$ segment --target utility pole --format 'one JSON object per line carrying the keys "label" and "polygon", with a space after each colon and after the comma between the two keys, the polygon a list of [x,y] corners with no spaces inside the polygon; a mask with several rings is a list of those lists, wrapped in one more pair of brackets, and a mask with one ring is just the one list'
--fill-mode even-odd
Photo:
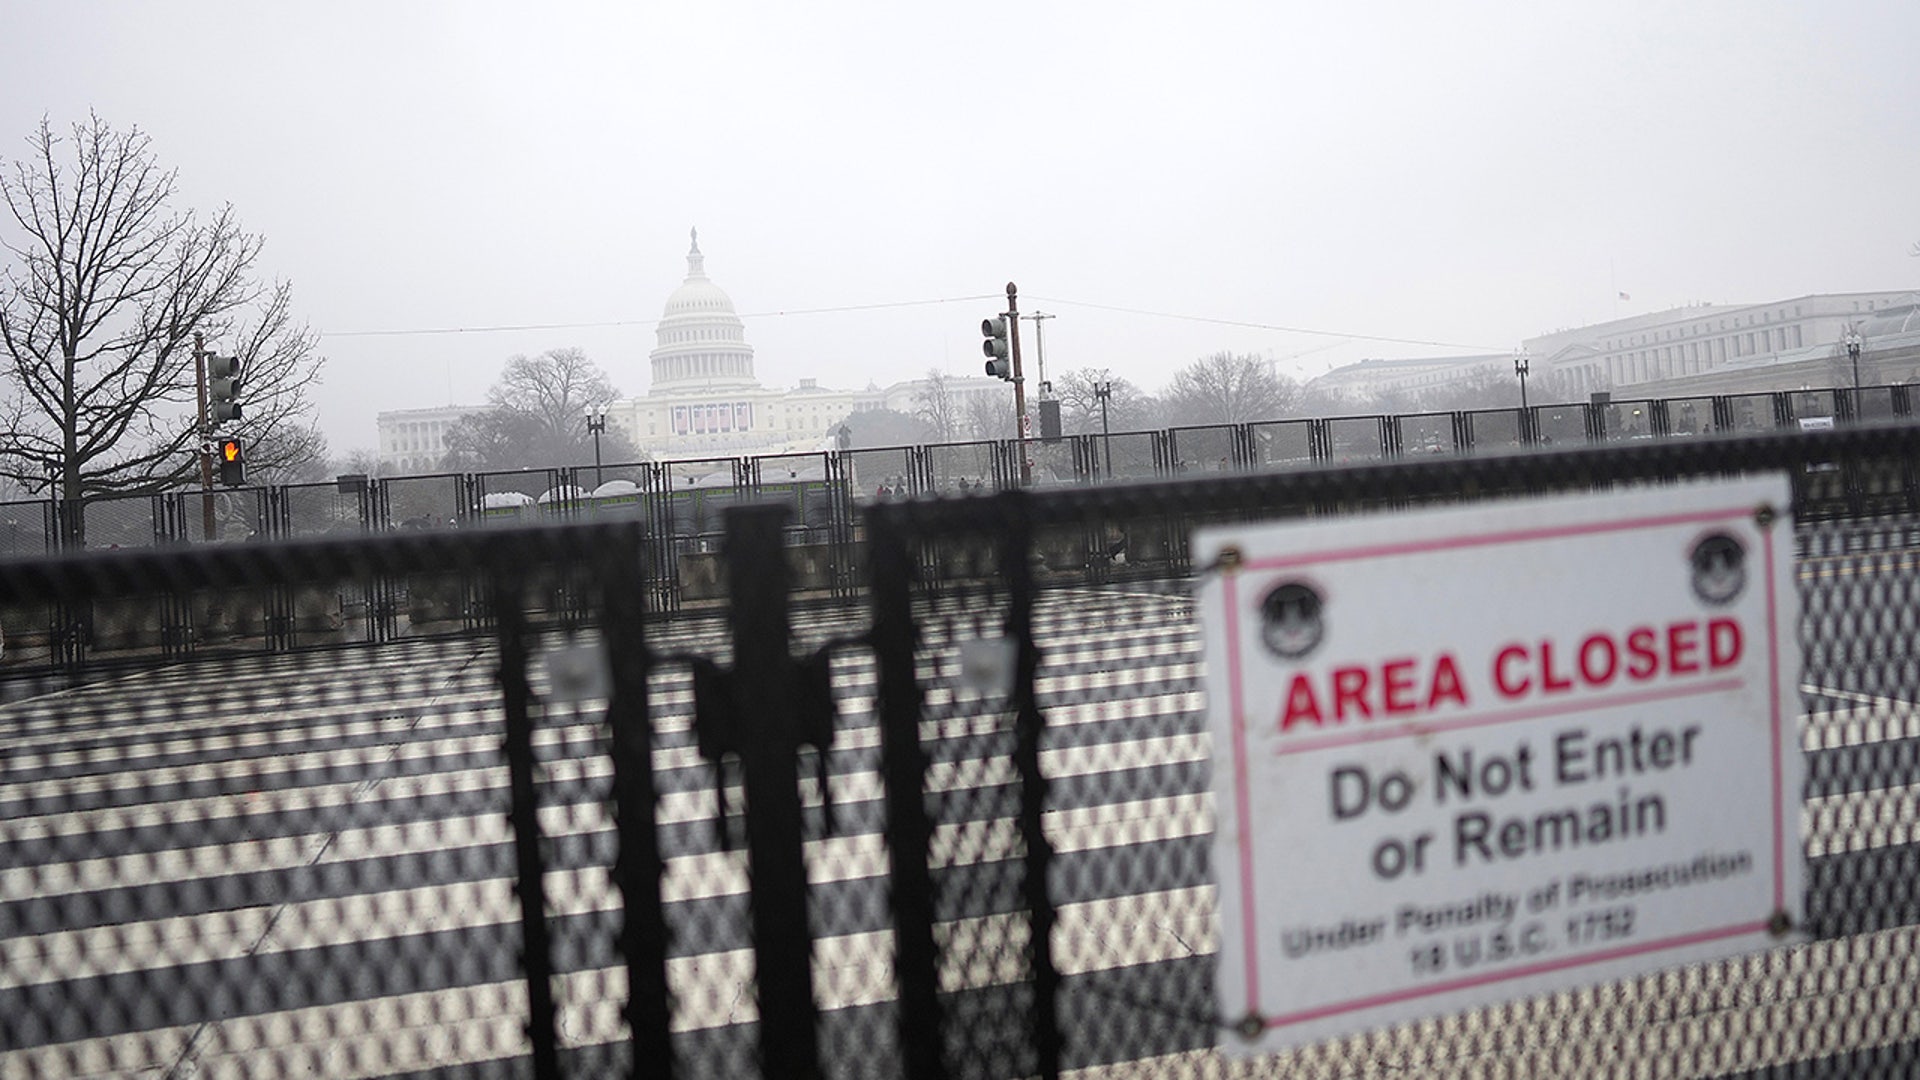
{"label": "utility pole", "polygon": [[215,508],[213,494],[212,430],[209,415],[209,394],[207,376],[207,352],[204,347],[203,333],[196,331],[194,335],[194,347],[198,408],[198,452],[200,457],[203,494],[202,509],[203,541],[209,542],[215,539]]}
{"label": "utility pole", "polygon": [[1023,317],[1035,323],[1035,334],[1037,373],[1041,397],[1045,398],[1051,395],[1051,385],[1046,376],[1044,360],[1043,333],[1042,321],[1056,316],[1036,310],[1033,314]]}
{"label": "utility pole", "polygon": [[1025,488],[1031,486],[1032,470],[1029,442],[1031,428],[1026,409],[1018,328],[1020,318],[1017,307],[1017,285],[1010,281],[1006,286],[1008,305],[1007,315],[1011,333],[1011,380],[1014,384],[1020,464],[1021,487]]}
{"label": "utility pole", "polygon": [[1093,391],[1101,406],[1103,446],[1105,461],[1105,477],[1111,480],[1112,472],[1109,421],[1109,402],[1112,390],[1110,372],[1103,371],[1101,381],[1094,384]]}

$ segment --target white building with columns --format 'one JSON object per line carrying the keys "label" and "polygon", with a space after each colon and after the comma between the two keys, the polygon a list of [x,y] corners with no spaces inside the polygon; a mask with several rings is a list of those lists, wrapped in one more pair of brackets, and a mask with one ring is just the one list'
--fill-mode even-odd
{"label": "white building with columns", "polygon": [[[1833,356],[1851,328],[1869,336],[1872,349],[1907,347],[1920,339],[1920,292],[1900,291],[1808,295],[1760,304],[1698,304],[1539,335],[1523,341],[1531,375],[1559,374],[1576,394],[1602,390],[1631,393],[1633,387],[1658,385],[1672,393],[1674,381],[1712,375],[1723,382],[1725,373],[1799,366]],[[1359,399],[1395,392],[1414,392],[1465,379],[1482,369],[1513,373],[1512,354],[1364,361],[1338,368],[1312,381],[1308,386]]]}
{"label": "white building with columns", "polygon": [[[761,385],[754,372],[754,352],[730,296],[709,278],[695,230],[687,257],[687,278],[667,299],[656,330],[657,344],[650,354],[651,383],[646,395],[609,403],[608,420],[622,429],[635,446],[655,458],[692,458],[704,455],[731,456],[811,451],[828,446],[838,425],[856,411],[887,409],[911,415],[920,410],[924,379],[848,391],[823,387],[814,379],[802,379],[795,389],[772,389]],[[984,376],[947,378],[948,391],[959,399],[978,394],[1007,395],[1007,383]]]}
{"label": "white building with columns", "polygon": [[461,418],[484,412],[485,406],[444,406],[440,407],[381,412],[377,414],[378,456],[382,473],[388,475],[419,474],[437,472],[447,451],[446,438]]}

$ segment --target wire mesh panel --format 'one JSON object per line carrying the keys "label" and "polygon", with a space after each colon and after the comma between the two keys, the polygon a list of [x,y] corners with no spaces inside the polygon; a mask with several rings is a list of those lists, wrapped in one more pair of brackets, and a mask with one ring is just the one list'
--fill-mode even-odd
{"label": "wire mesh panel", "polygon": [[414,530],[451,527],[467,517],[471,510],[466,494],[466,477],[450,475],[397,477],[378,480],[386,505],[386,524],[392,528]]}
{"label": "wire mesh panel", "polygon": [[17,558],[40,556],[55,550],[57,532],[52,503],[47,501],[0,502],[0,557]]}
{"label": "wire mesh panel", "polygon": [[1471,447],[1477,450],[1501,450],[1517,448],[1522,445],[1523,437],[1521,413],[1518,409],[1471,411],[1463,414]]}
{"label": "wire mesh panel", "polygon": [[1762,393],[1754,394],[1731,395],[1726,398],[1729,420],[1729,429],[1738,432],[1762,432],[1781,426],[1775,395]]}
{"label": "wire mesh panel", "polygon": [[669,657],[649,674],[649,699],[653,709],[655,775],[662,799],[660,842],[666,869],[663,880],[664,914],[670,951],[667,984],[674,1008],[672,1025],[677,1063],[685,1076],[759,1076],[754,1037],[757,1007],[747,905],[747,860],[741,825],[742,799],[737,769],[701,756],[694,727],[695,703],[693,670],[677,654],[697,655],[725,664],[728,654],[724,625],[717,620],[683,620],[654,634],[653,646]]}
{"label": "wire mesh panel", "polygon": [[1653,401],[1613,401],[1600,408],[1603,438],[1610,440],[1626,440],[1650,438],[1654,435]]}
{"label": "wire mesh panel", "polygon": [[885,497],[895,497],[898,487],[910,485],[908,479],[917,475],[916,463],[918,448],[903,447],[846,451],[841,454],[848,491],[853,501],[860,503],[882,498],[881,488],[887,488]]}
{"label": "wire mesh panel", "polygon": [[882,778],[875,704],[875,664],[862,639],[867,625],[861,608],[809,608],[794,611],[795,655],[824,657],[833,708],[830,745],[824,753],[804,750],[797,761],[804,816],[814,991],[820,1018],[818,1044],[824,1074],[831,1077],[892,1077],[900,1074],[900,1025],[882,796]]}
{"label": "wire mesh panel", "polygon": [[1240,466],[1239,429],[1233,426],[1218,426],[1174,428],[1167,433],[1173,471],[1180,473],[1224,472]]}
{"label": "wire mesh panel", "polygon": [[1093,455],[1099,476],[1111,480],[1123,479],[1134,480],[1163,475],[1166,471],[1162,444],[1164,435],[1154,432],[1128,432],[1095,437]]}
{"label": "wire mesh panel", "polygon": [[[156,496],[124,496],[89,500],[79,505],[81,525],[78,547],[102,550],[150,547],[175,534],[169,528],[164,498]],[[197,516],[205,509],[213,510],[217,527],[214,535],[224,535],[228,526],[241,527],[241,500],[225,490],[196,496],[192,510]],[[202,528],[195,536],[204,540],[205,532]]]}
{"label": "wire mesh panel", "polygon": [[1384,418],[1375,416],[1365,417],[1344,417],[1329,419],[1327,423],[1329,442],[1329,460],[1336,462],[1350,462],[1382,459],[1386,454]]}
{"label": "wire mesh panel", "polygon": [[1576,405],[1536,406],[1534,413],[1536,428],[1536,440],[1540,445],[1565,447],[1578,445],[1587,441],[1587,429],[1586,408]]}
{"label": "wire mesh panel", "polygon": [[817,453],[757,457],[751,461],[754,500],[781,503],[789,508],[789,525],[794,543],[826,543],[830,538],[837,518],[828,455]]}
{"label": "wire mesh panel", "polygon": [[[509,758],[503,755],[503,685],[526,675],[493,636],[391,642],[342,652],[208,654],[77,682],[40,675],[9,678],[0,711],[0,848],[8,852],[0,896],[0,1074],[11,1076],[126,1075],[386,1075],[528,1059],[543,1025],[530,1012],[520,896],[532,896],[516,871]],[[318,589],[373,568],[453,567],[486,581],[590,560],[591,546],[547,551],[510,542],[487,560],[473,547],[366,547],[251,547],[0,565],[0,612],[30,604],[234,607],[270,580],[283,590]],[[588,781],[605,770],[578,764],[600,748],[582,728],[588,701],[549,720],[543,755],[557,807],[604,798]],[[571,907],[603,913],[605,896],[568,881]],[[604,815],[558,822],[558,843],[604,826]],[[550,678],[540,692],[558,701]]]}
{"label": "wire mesh panel", "polygon": [[1037,439],[1028,441],[1027,450],[1033,462],[1033,486],[1043,487],[1080,482],[1086,479],[1081,472],[1081,466],[1086,459],[1082,441],[1078,436],[1052,440]]}
{"label": "wire mesh panel", "polygon": [[1292,420],[1286,421],[1256,422],[1250,425],[1255,464],[1266,467],[1296,467],[1311,463],[1314,459],[1313,420]]}
{"label": "wire mesh panel", "polygon": [[646,500],[654,478],[654,470],[647,464],[621,464],[598,466],[590,472],[584,469],[576,472],[576,477],[586,492],[581,502],[582,515],[593,521],[645,521],[647,513]]}
{"label": "wire mesh panel", "polygon": [[478,473],[473,476],[474,502],[465,509],[465,520],[491,526],[529,524],[548,516],[548,505],[554,503],[554,518],[571,506],[573,491],[563,488],[557,469],[540,469],[505,472]]}
{"label": "wire mesh panel", "polygon": [[[941,493],[995,489],[1017,483],[1020,467],[1006,444],[995,442],[975,442],[934,445],[924,448],[927,490]],[[899,494],[900,477],[896,476],[893,482],[893,493]],[[911,494],[921,489],[909,487]]]}
{"label": "wire mesh panel", "polygon": [[1433,414],[1404,415],[1393,418],[1397,431],[1399,453],[1404,456],[1433,455],[1453,453],[1463,449],[1457,445],[1454,414]]}
{"label": "wire mesh panel", "polygon": [[207,491],[178,493],[155,498],[161,514],[168,524],[165,536],[185,539],[193,543],[224,543],[256,540],[273,534],[274,526],[269,506],[275,490],[266,488],[220,488]]}
{"label": "wire mesh panel", "polygon": [[1671,399],[1667,403],[1669,435],[1685,437],[1712,433],[1717,430],[1712,398]]}
{"label": "wire mesh panel", "polygon": [[1821,421],[1831,422],[1842,413],[1841,399],[1846,391],[1829,389],[1792,391],[1785,395],[1790,415],[1796,422]]}
{"label": "wire mesh panel", "polygon": [[1902,415],[1901,402],[1896,396],[1896,387],[1865,387],[1854,392],[1854,416],[1856,420],[1882,421]]}
{"label": "wire mesh panel", "polygon": [[281,524],[274,535],[299,536],[341,535],[365,531],[369,525],[369,507],[365,482],[342,481],[337,483],[290,485],[280,488]]}
{"label": "wire mesh panel", "polygon": [[1022,785],[1015,762],[1019,640],[1008,632],[1009,598],[998,552],[990,541],[963,537],[943,544],[914,610],[921,635],[914,660],[927,698],[921,736],[928,761],[927,798],[932,827],[929,849],[935,941],[939,952],[938,991],[945,1018],[944,1058],[951,1075],[963,1077],[1023,1076],[1036,1072],[1034,972],[1027,956],[1033,930],[1026,891],[1029,870],[1020,822]]}

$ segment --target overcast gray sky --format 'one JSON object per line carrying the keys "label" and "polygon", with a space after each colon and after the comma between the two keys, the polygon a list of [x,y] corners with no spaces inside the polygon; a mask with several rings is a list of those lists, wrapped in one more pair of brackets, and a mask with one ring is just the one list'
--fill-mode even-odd
{"label": "overcast gray sky", "polygon": [[[1218,349],[1268,353],[1301,378],[1365,357],[1508,349],[1534,333],[1693,302],[1756,302],[1810,293],[1920,286],[1920,62],[1920,5],[1910,0],[1292,3],[576,3],[88,3],[0,0],[0,154],[13,158],[43,115],[61,129],[88,112],[147,131],[191,206],[233,204],[245,226],[266,236],[263,270],[294,282],[299,312],[325,335],[321,422],[336,452],[373,444],[376,411],[480,400],[508,355],[579,344],[631,395],[645,392],[653,321],[684,274],[688,227],[698,225],[709,272],[736,300],[766,384],[883,385],[927,371],[979,372],[977,320],[999,308],[989,300],[918,304],[1021,288],[1023,310],[1045,309],[1048,371],[1101,366],[1154,390],[1180,365]],[[475,327],[581,324],[505,333]]]}

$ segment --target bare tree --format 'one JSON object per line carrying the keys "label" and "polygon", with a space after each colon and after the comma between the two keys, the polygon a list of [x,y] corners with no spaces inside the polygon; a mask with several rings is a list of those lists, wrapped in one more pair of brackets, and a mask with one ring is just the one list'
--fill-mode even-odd
{"label": "bare tree", "polygon": [[1155,427],[1160,403],[1128,379],[1111,377],[1109,373],[1085,368],[1066,372],[1054,381],[1054,389],[1062,404],[1063,425],[1069,433],[1099,433],[1102,428],[1102,403],[1096,388],[1103,383],[1109,387],[1109,395],[1105,403],[1107,429],[1114,432],[1135,431]]}
{"label": "bare tree", "polygon": [[1166,396],[1168,419],[1173,424],[1205,424],[1238,423],[1279,418],[1297,407],[1301,391],[1294,379],[1277,374],[1265,357],[1220,352],[1197,360],[1177,372]]}
{"label": "bare tree", "polygon": [[1013,405],[1013,393],[1009,385],[1003,390],[996,388],[985,391],[973,391],[960,396],[959,403],[960,418],[956,432],[961,438],[973,440],[998,440],[1018,437]]}
{"label": "bare tree", "polygon": [[961,408],[946,373],[934,367],[925,374],[922,388],[915,396],[915,416],[926,423],[934,433],[934,442],[952,442],[960,432]]}
{"label": "bare tree", "polygon": [[138,127],[119,132],[94,115],[61,139],[46,120],[28,140],[29,154],[0,168],[0,242],[11,257],[0,280],[0,476],[71,499],[104,494],[158,491],[196,478],[199,466],[193,335],[203,333],[214,348],[240,358],[247,420],[231,430],[263,451],[249,456],[257,467],[291,466],[296,455],[312,452],[310,408],[305,392],[320,367],[311,333],[291,319],[291,290],[284,283],[263,289],[250,274],[262,240],[242,230],[229,206],[207,217],[172,209],[176,174],[161,169]]}
{"label": "bare tree", "polygon": [[499,379],[489,391],[489,402],[497,408],[510,409],[536,417],[551,436],[562,437],[582,433],[586,408],[618,399],[620,392],[578,346],[548,350],[532,358],[519,354],[508,360]]}
{"label": "bare tree", "polygon": [[252,439],[246,446],[248,482],[269,485],[315,483],[331,479],[329,446],[324,434],[309,424],[285,424],[274,428],[269,436]]}
{"label": "bare tree", "polygon": [[[489,394],[490,409],[461,418],[448,433],[443,468],[488,470],[575,465],[593,460],[594,444],[585,422],[587,407],[613,401],[620,393],[579,347],[553,349],[533,357],[511,356]],[[602,458],[611,461],[633,461],[640,455],[625,435],[611,425],[601,436]]]}
{"label": "bare tree", "polygon": [[348,451],[344,456],[329,462],[329,470],[336,475],[357,474],[371,477],[384,475],[385,469],[378,452],[370,448],[360,447]]}

